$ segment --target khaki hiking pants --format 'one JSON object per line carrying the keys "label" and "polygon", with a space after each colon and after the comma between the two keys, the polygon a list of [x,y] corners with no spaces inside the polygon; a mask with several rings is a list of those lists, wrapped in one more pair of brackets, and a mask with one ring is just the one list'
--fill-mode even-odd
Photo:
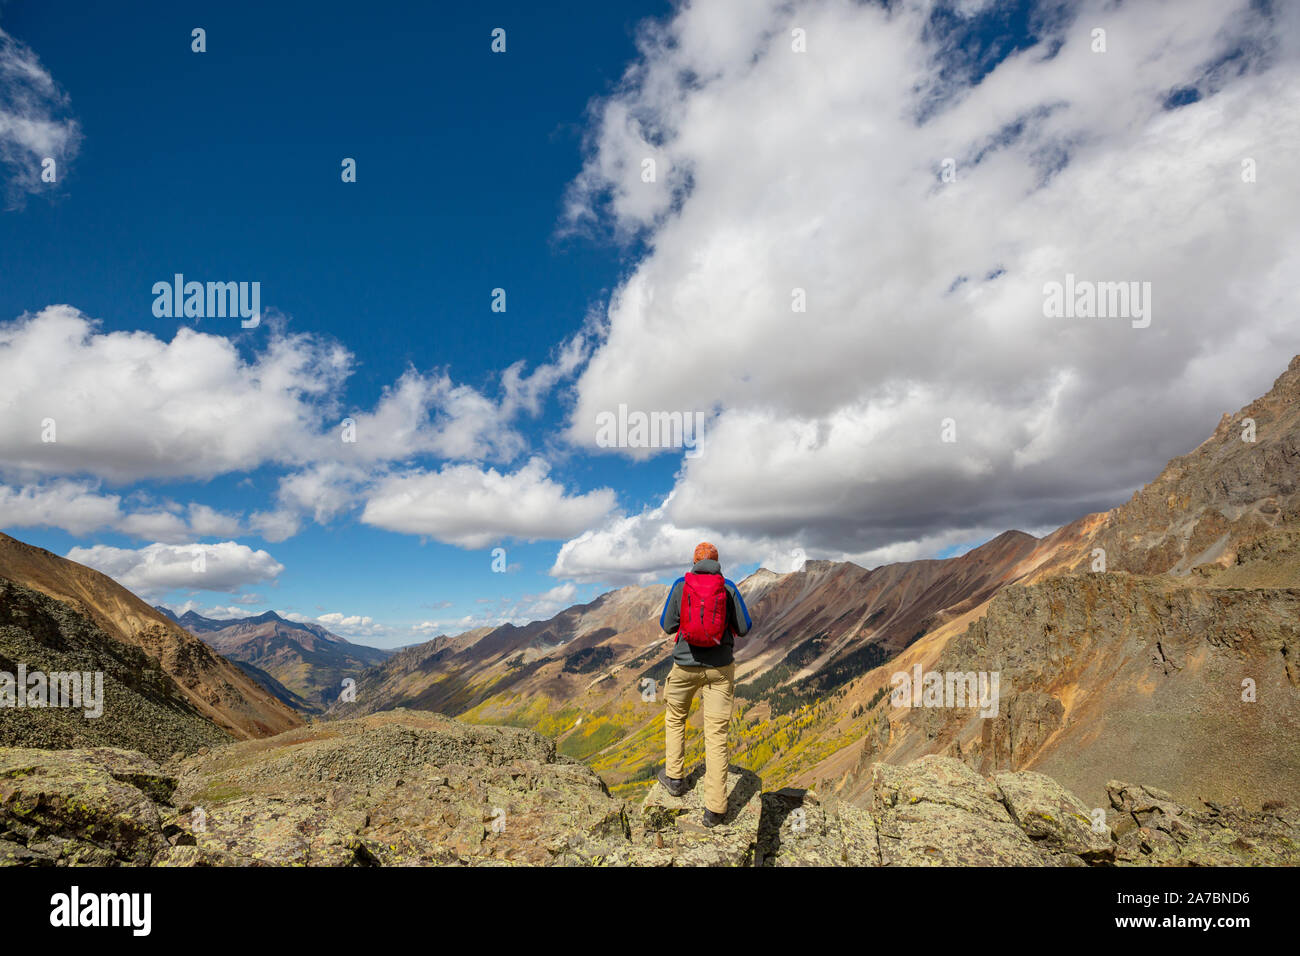
{"label": "khaki hiking pants", "polygon": [[735,661],[723,667],[692,666],[684,667],[674,663],[664,684],[665,704],[666,774],[676,780],[684,777],[685,724],[696,692],[702,691],[703,727],[705,740],[706,772],[703,791],[705,807],[717,813],[725,813],[727,809],[726,781],[730,759],[728,732],[733,704]]}

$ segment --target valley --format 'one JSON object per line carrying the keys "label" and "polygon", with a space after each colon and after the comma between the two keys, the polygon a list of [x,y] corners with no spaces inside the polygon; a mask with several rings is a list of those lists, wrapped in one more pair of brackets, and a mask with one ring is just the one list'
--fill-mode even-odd
{"label": "valley", "polygon": [[[225,621],[151,607],[101,573],[0,534],[0,665],[23,658],[54,670],[103,671],[107,718],[90,722],[74,711],[0,711],[0,758],[45,769],[55,804],[14,783],[4,805],[37,814],[0,819],[16,861],[192,863],[264,859],[342,865],[401,862],[404,826],[426,834],[409,849],[416,860],[474,862],[502,853],[518,862],[761,861],[765,818],[796,798],[820,810],[841,863],[869,832],[879,847],[861,865],[916,861],[900,849],[935,826],[977,827],[971,820],[945,822],[944,797],[930,816],[894,820],[889,809],[904,789],[958,788],[997,819],[1011,861],[1040,864],[1189,862],[1197,854],[1221,862],[1274,862],[1294,844],[1295,821],[1280,812],[1300,799],[1300,362],[1297,356],[1269,393],[1221,420],[1211,435],[1116,509],[1079,518],[1041,539],[1013,529],[959,556],[868,567],[815,559],[784,575],[761,568],[738,583],[756,626],[738,645],[736,703],[731,730],[735,782],[755,801],[739,843],[684,844],[663,856],[665,795],[653,779],[663,755],[662,683],[672,645],[657,627],[664,587],[623,587],[529,624],[476,629],[390,652],[353,644],[320,627],[269,613]],[[539,856],[514,841],[488,847],[472,806],[520,784],[523,793],[576,793],[585,824],[528,810],[530,826],[600,835],[587,856],[565,843]],[[74,829],[65,811],[97,774],[145,788],[155,803],[139,826],[152,837],[112,849]],[[1107,807],[1111,837],[1097,846],[1079,832],[1045,856],[1030,852],[1012,823],[1023,788],[1047,788],[1082,818]],[[431,806],[468,792],[471,803],[442,811],[452,829],[439,836],[404,810],[403,794],[385,796],[388,818],[375,817],[376,786],[397,787],[414,771]],[[324,827],[324,843],[284,842],[267,799],[292,792],[301,826]],[[1228,811],[1257,835],[1241,859],[1220,846]],[[406,753],[406,740],[429,750],[394,781],[381,753]],[[196,806],[223,823],[207,837],[177,818]],[[503,771],[496,741],[507,741],[533,769]],[[698,708],[688,724],[688,766],[703,759]],[[948,702],[944,691],[963,682],[977,692]],[[339,699],[336,689],[344,679],[356,680],[355,699]],[[900,827],[895,856],[885,851],[884,830]],[[461,776],[444,794],[438,769]],[[102,800],[137,800],[109,786]],[[647,814],[639,824],[625,814],[636,804]],[[328,801],[327,819],[309,807]]]}

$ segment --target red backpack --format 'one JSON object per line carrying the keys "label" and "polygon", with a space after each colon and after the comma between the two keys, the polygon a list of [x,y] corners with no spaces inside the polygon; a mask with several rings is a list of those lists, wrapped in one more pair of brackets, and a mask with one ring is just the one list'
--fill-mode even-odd
{"label": "red backpack", "polygon": [[684,638],[690,645],[708,647],[720,645],[728,625],[728,597],[723,576],[719,574],[703,574],[687,573],[684,578],[677,638]]}

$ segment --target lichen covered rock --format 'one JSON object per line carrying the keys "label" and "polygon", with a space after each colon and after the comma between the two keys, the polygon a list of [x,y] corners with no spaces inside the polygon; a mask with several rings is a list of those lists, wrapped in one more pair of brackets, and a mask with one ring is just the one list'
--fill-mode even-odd
{"label": "lichen covered rock", "polygon": [[680,797],[672,797],[657,781],[642,801],[631,835],[631,846],[611,862],[634,865],[711,866],[748,866],[753,865],[763,807],[760,778],[753,772],[737,766],[730,767],[727,780],[728,809],[721,823],[711,828],[705,827],[702,785],[705,769],[702,764],[687,776],[687,791]]}
{"label": "lichen covered rock", "polygon": [[1115,851],[1111,832],[1104,820],[1096,820],[1085,805],[1048,776],[1030,770],[1013,773],[1000,773],[994,779],[1002,802],[1014,822],[1033,840],[1049,852],[1075,855],[1088,862],[1103,862],[1113,860]]}
{"label": "lichen covered rock", "polygon": [[139,753],[108,748],[51,751],[21,748],[4,748],[0,750],[0,864],[146,865],[167,844],[161,811],[175,786],[175,779],[162,772],[156,763]]}
{"label": "lichen covered rock", "polygon": [[832,794],[821,795],[812,790],[786,789],[762,794],[763,806],[759,844],[755,865],[774,867],[809,866],[878,866],[880,862],[878,835],[874,819],[866,810],[838,799]]}
{"label": "lichen covered rock", "polygon": [[556,753],[554,741],[533,732],[504,727],[477,727],[425,712],[395,711],[298,728],[274,738],[233,743],[162,766],[140,753],[109,748],[54,751],[0,748],[0,865],[311,866],[444,865],[688,866],[1111,865],[1294,865],[1300,862],[1300,813],[1279,803],[1252,811],[1235,802],[1192,810],[1159,789],[1111,781],[1105,830],[1080,801],[1049,777],[1033,772],[1002,773],[990,782],[957,758],[929,756],[905,765],[873,764],[869,800],[856,806],[832,794],[788,788],[764,794],[758,775],[734,765],[728,776],[729,811],[717,827],[703,826],[702,765],[690,772],[686,794],[673,798],[656,784],[636,807],[615,798],[590,768]]}

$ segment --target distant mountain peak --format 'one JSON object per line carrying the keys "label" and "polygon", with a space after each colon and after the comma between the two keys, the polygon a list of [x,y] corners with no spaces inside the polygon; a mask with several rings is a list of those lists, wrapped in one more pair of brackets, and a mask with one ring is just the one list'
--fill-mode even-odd
{"label": "distant mountain peak", "polygon": [[287,619],[271,609],[260,614],[228,619],[208,618],[191,611],[182,617],[179,623],[223,655],[250,671],[284,701],[314,712],[337,697],[342,678],[357,676],[367,667],[382,662],[390,655],[389,651],[352,643],[313,621]]}
{"label": "distant mountain peak", "polygon": [[201,615],[191,609],[178,617],[173,618],[184,628],[192,632],[211,630],[224,626],[222,622]]}

